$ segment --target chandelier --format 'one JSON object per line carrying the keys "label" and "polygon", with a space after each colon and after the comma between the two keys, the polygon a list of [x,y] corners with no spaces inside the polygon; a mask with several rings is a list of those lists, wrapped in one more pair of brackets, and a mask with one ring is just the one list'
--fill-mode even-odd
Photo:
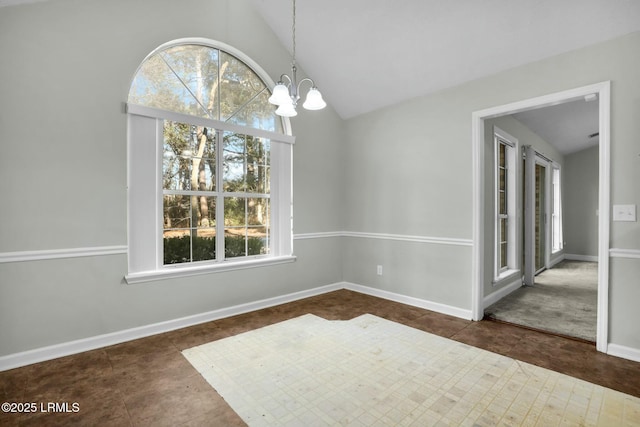
{"label": "chandelier", "polygon": [[306,96],[303,107],[308,110],[319,110],[324,108],[326,104],[322,97],[313,80],[309,78],[305,78],[297,83],[296,70],[296,39],[295,35],[296,25],[296,0],[292,0],[293,6],[292,44],[293,48],[292,53],[292,66],[291,77],[286,74],[282,74],[273,91],[268,101],[273,104],[278,106],[276,114],[285,117],[292,117],[297,115],[296,109],[299,98],[301,83],[308,82],[312,85]]}

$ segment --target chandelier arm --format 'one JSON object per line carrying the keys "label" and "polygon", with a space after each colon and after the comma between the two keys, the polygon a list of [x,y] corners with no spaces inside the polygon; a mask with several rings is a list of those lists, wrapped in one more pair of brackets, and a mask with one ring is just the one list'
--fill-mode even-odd
{"label": "chandelier arm", "polygon": [[284,81],[285,79],[289,82],[285,85],[290,86],[291,86],[293,82],[291,78],[286,74],[282,74],[280,77],[278,84],[279,83],[285,83]]}
{"label": "chandelier arm", "polygon": [[302,84],[302,83],[307,81],[311,83],[311,88],[316,88],[314,81],[310,78],[303,78],[297,85],[297,92],[300,93],[300,88]]}

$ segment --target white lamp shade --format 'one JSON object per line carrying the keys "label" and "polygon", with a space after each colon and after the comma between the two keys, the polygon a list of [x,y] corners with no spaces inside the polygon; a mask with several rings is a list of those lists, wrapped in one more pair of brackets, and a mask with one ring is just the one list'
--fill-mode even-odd
{"label": "white lamp shade", "polygon": [[276,110],[276,114],[285,117],[293,117],[297,115],[297,112],[290,98],[289,101],[290,102],[281,104]]}
{"label": "white lamp shade", "polygon": [[321,93],[315,88],[311,88],[307,94],[306,99],[303,105],[304,108],[308,110],[318,110],[322,109],[326,107],[326,103],[323,99]]}
{"label": "white lamp shade", "polygon": [[291,103],[291,99],[288,88],[284,83],[280,82],[275,86],[271,95],[268,100],[271,104],[278,105],[278,106],[283,105],[287,103]]}

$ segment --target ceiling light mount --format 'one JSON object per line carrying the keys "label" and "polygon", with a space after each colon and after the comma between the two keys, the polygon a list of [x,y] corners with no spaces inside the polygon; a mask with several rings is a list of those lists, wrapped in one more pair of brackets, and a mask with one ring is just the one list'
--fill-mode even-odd
{"label": "ceiling light mount", "polygon": [[326,103],[323,99],[313,80],[309,78],[305,78],[298,82],[297,80],[296,53],[296,0],[292,0],[292,48],[293,46],[292,55],[291,76],[284,74],[281,75],[279,80],[273,90],[269,102],[278,106],[276,114],[285,117],[292,117],[297,115],[296,107],[300,96],[300,90],[302,83],[308,82],[312,85],[307,94],[303,107],[308,110],[319,110],[326,107]]}

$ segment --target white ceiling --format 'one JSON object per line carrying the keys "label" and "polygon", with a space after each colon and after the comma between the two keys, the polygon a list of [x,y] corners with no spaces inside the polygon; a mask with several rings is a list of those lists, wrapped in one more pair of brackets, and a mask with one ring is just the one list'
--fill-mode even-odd
{"label": "white ceiling", "polygon": [[[297,0],[297,62],[316,83],[326,100],[342,118],[349,118],[411,98],[450,87],[520,65],[640,30],[640,1],[633,0],[326,0]],[[291,50],[292,0],[250,0],[285,46]],[[282,64],[283,73],[289,71],[289,64]]]}
{"label": "white ceiling", "polygon": [[586,103],[584,99],[520,113],[512,115],[545,140],[553,145],[564,155],[570,154],[598,144],[599,140],[598,136],[591,136],[599,132],[599,102],[595,100]]}

